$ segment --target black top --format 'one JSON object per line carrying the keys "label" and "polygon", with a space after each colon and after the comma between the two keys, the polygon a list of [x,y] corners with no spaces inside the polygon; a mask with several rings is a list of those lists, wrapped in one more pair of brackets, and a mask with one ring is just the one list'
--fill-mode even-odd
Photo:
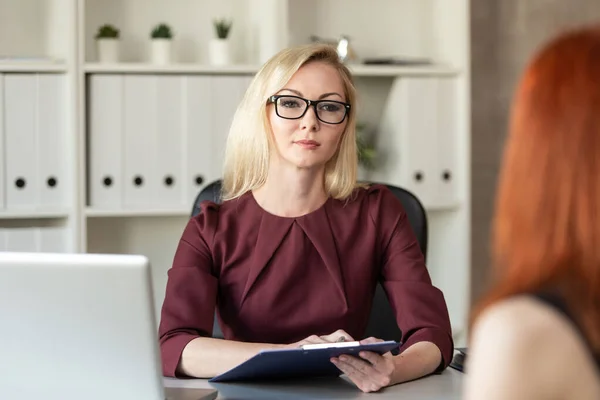
{"label": "black top", "polygon": [[571,321],[573,325],[579,332],[581,336],[587,345],[590,353],[591,353],[595,361],[599,372],[600,370],[600,354],[595,353],[585,333],[582,328],[572,314],[569,309],[566,303],[559,295],[547,292],[542,292],[535,295],[537,299],[559,311],[564,317]]}

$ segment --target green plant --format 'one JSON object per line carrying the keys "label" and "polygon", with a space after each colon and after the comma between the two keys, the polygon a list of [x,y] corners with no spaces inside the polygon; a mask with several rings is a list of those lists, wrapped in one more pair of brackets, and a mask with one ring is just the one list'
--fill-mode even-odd
{"label": "green plant", "polygon": [[105,38],[111,38],[115,39],[120,37],[120,33],[119,29],[110,24],[104,24],[99,27],[95,37],[96,39]]}
{"label": "green plant", "polygon": [[151,38],[154,39],[172,39],[173,35],[173,33],[169,25],[165,24],[166,23],[162,23],[157,25],[152,29],[151,34]]}
{"label": "green plant", "polygon": [[377,153],[376,149],[372,146],[366,138],[366,125],[358,123],[356,127],[356,136],[358,157],[358,161],[360,165],[367,169],[374,169],[376,166],[376,159]]}
{"label": "green plant", "polygon": [[228,36],[232,26],[232,21],[228,21],[225,19],[215,19],[213,22],[215,27],[216,33],[218,38],[222,39],[226,39]]}

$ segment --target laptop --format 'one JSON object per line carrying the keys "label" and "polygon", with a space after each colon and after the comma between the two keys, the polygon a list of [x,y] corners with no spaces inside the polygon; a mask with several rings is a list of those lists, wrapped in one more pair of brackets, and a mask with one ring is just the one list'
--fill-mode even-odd
{"label": "laptop", "polygon": [[0,256],[0,397],[8,399],[85,400],[212,400],[218,396],[215,388],[196,389],[164,388],[157,336],[149,260],[145,257],[136,255],[18,253],[2,252]]}

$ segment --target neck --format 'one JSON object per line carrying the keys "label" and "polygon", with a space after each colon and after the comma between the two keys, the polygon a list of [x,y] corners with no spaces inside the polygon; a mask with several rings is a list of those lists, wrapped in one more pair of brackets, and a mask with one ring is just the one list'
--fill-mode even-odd
{"label": "neck", "polygon": [[255,198],[258,203],[263,209],[272,214],[285,217],[296,217],[307,214],[314,211],[323,205],[327,198],[324,187],[324,169],[302,169],[289,165],[272,165],[276,163],[271,163],[268,176],[264,185],[253,192]]}

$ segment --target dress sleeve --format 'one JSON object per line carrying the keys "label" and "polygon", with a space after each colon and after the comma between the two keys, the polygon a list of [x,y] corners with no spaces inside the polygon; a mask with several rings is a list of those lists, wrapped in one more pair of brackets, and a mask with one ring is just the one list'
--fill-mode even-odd
{"label": "dress sleeve", "polygon": [[162,364],[163,376],[178,377],[177,368],[184,348],[193,339],[201,336],[210,337],[212,333],[218,284],[214,270],[211,246],[217,221],[218,210],[216,205],[204,204],[200,214],[190,219],[185,228],[177,247],[172,266],[169,270],[164,301],[161,312],[161,319],[158,332]]}
{"label": "dress sleeve", "polygon": [[425,264],[424,257],[401,202],[385,187],[371,189],[371,214],[378,229],[382,252],[381,282],[395,313],[398,325],[402,333],[402,342],[401,352],[418,342],[429,341],[438,346],[442,356],[442,361],[436,372],[440,372],[448,366],[452,359],[454,343],[452,337],[449,315],[443,293],[433,285]]}

